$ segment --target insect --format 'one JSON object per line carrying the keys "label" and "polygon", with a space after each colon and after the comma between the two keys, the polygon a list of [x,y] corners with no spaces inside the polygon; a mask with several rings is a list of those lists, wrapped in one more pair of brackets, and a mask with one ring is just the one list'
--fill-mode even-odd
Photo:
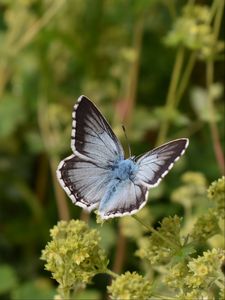
{"label": "insect", "polygon": [[80,96],[74,107],[72,115],[72,123],[71,146],[73,154],[60,162],[57,171],[57,175],[59,182],[74,204],[90,211],[97,208],[102,219],[117,217],[134,214],[146,204],[148,197],[148,190],[153,187],[157,186],[161,180],[169,171],[184,152],[188,145],[189,141],[185,138],[174,140],[150,151],[138,157],[133,156],[126,159],[124,153],[122,146],[108,123],[104,117],[94,104],[85,96]]}

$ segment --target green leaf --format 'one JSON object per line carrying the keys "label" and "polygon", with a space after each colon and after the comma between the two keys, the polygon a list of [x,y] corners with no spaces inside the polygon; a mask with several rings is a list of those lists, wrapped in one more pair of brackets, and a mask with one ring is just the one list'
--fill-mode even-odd
{"label": "green leaf", "polygon": [[195,247],[194,249],[193,245],[189,244],[185,246],[178,250],[172,259],[171,264],[174,265],[185,260],[188,256],[196,252]]}
{"label": "green leaf", "polygon": [[23,110],[23,106],[22,102],[18,99],[14,99],[12,96],[6,95],[0,102],[0,121],[1,119],[0,126],[0,138],[4,138],[8,136],[14,132],[17,128],[20,123],[24,120],[25,116],[25,111]]}
{"label": "green leaf", "polygon": [[0,265],[0,294],[5,293],[13,289],[17,284],[17,278],[16,274],[14,270],[11,266],[7,265]]}
{"label": "green leaf", "polygon": [[20,299],[27,300],[31,300],[29,299],[36,300],[40,300],[53,299],[56,293],[55,289],[51,286],[50,281],[43,278],[38,278],[38,279],[31,281],[27,282],[20,286],[12,292],[12,299],[15,300],[22,300]]}

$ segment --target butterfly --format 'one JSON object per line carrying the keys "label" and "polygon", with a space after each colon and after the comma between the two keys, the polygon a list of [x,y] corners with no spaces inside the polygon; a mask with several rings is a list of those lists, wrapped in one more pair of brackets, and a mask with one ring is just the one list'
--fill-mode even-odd
{"label": "butterfly", "polygon": [[71,146],[73,154],[61,161],[57,169],[57,177],[61,185],[74,204],[79,206],[89,211],[97,208],[102,219],[106,219],[116,217],[133,214],[143,208],[147,201],[149,189],[158,185],[161,180],[169,171],[184,152],[188,146],[189,140],[185,138],[174,140],[152,150],[138,157],[133,156],[126,159],[121,145],[109,124],[104,117],[91,100],[84,96],[80,96],[73,109],[72,118]]}

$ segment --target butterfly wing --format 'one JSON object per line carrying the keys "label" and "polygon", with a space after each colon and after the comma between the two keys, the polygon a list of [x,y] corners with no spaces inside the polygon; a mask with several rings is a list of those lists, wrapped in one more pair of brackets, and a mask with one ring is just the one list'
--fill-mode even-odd
{"label": "butterfly wing", "polygon": [[101,217],[105,219],[126,215],[130,215],[135,213],[139,210],[146,204],[148,196],[148,189],[159,184],[161,180],[168,172],[184,152],[188,145],[188,139],[178,139],[180,140],[175,140],[163,145],[148,152],[139,158],[135,163],[137,166],[137,171],[134,177],[130,180],[126,180],[115,185],[116,187],[115,191],[109,195],[105,194],[103,199],[100,203],[99,210]]}
{"label": "butterfly wing", "polygon": [[124,158],[124,155],[122,147],[112,130],[110,126],[97,108],[89,99],[84,96],[81,96],[74,108],[72,116],[73,120],[72,124],[71,145],[74,154],[61,161],[57,170],[57,175],[59,182],[73,202],[77,205],[90,210],[96,207],[106,191],[112,171],[112,166],[119,160]]}
{"label": "butterfly wing", "polygon": [[119,217],[136,213],[139,210],[146,204],[148,196],[148,192],[147,187],[142,184],[136,180],[134,181],[130,180],[126,180],[126,181],[118,183],[117,187],[114,192],[109,195],[105,194],[106,199],[103,198],[100,204],[99,208],[99,212],[102,219],[107,219],[115,217]]}
{"label": "butterfly wing", "polygon": [[174,164],[184,153],[189,144],[189,140],[185,138],[172,141],[154,149],[148,152],[142,156],[137,160],[137,164],[139,168],[138,175],[137,173],[138,178],[142,183],[144,185],[149,188],[152,187],[157,186],[163,177],[167,174]]}
{"label": "butterfly wing", "polygon": [[71,199],[73,203],[77,205],[90,211],[96,207],[104,195],[108,183],[110,179],[110,172],[106,169],[100,167],[93,162],[87,161],[78,156],[72,155],[62,161],[61,161],[58,167],[57,172],[57,176],[61,185]]}
{"label": "butterfly wing", "polygon": [[72,126],[71,143],[71,147],[74,153],[81,157],[85,157],[86,160],[94,161],[101,166],[108,166],[109,162],[113,164],[115,160],[124,158],[124,154],[122,146],[113,132],[110,126],[106,120],[94,104],[85,96],[81,96],[78,100],[78,103],[74,107],[72,118],[73,119]]}

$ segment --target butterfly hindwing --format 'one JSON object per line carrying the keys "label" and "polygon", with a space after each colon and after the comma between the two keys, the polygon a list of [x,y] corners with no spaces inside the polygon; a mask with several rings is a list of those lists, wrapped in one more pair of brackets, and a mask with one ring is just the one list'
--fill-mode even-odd
{"label": "butterfly hindwing", "polygon": [[97,206],[100,201],[104,195],[106,191],[106,187],[109,180],[110,174],[108,170],[98,167],[95,163],[81,159],[79,156],[71,155],[71,156],[62,161],[59,166],[57,171],[57,175],[60,182],[62,186],[68,195],[75,204],[82,207],[87,209],[90,211]]}
{"label": "butterfly hindwing", "polygon": [[169,171],[173,166],[175,162],[179,159],[181,155],[183,155],[187,147],[189,142],[185,137],[181,139],[175,140],[165,144],[150,151],[145,154],[138,159],[137,162],[139,169],[137,176],[140,181],[149,188],[158,185],[161,180]]}
{"label": "butterfly hindwing", "polygon": [[117,186],[116,191],[112,192],[108,190],[108,194],[106,193],[100,203],[99,210],[100,215],[102,219],[105,219],[127,215],[130,215],[135,213],[145,205],[147,201],[148,193],[147,189],[144,185],[137,182],[138,181],[133,181],[128,179],[127,181],[121,182],[116,185]]}

